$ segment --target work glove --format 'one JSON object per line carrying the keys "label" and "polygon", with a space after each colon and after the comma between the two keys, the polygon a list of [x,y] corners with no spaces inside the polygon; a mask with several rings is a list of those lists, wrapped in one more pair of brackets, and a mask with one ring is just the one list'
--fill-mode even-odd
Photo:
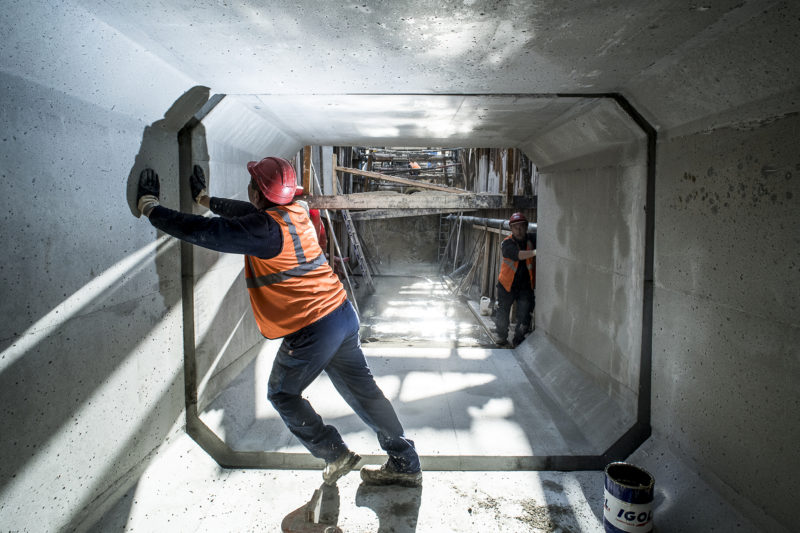
{"label": "work glove", "polygon": [[198,165],[194,165],[192,174],[189,179],[192,198],[195,202],[199,203],[199,198],[208,196],[203,168]]}
{"label": "work glove", "polygon": [[137,192],[137,204],[138,208],[143,215],[148,216],[154,207],[159,205],[159,201],[160,185],[158,176],[156,172],[149,168],[145,168],[140,174]]}

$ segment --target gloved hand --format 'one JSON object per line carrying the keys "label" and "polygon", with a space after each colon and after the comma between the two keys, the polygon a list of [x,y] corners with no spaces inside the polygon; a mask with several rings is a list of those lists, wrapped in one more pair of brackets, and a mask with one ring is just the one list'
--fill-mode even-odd
{"label": "gloved hand", "polygon": [[200,198],[208,196],[203,168],[198,165],[194,165],[192,174],[189,179],[192,198],[193,198],[195,202],[200,203]]}
{"label": "gloved hand", "polygon": [[160,182],[157,173],[153,170],[149,168],[145,168],[140,174],[137,195],[137,204],[140,211],[143,215],[148,216],[154,207],[159,205]]}

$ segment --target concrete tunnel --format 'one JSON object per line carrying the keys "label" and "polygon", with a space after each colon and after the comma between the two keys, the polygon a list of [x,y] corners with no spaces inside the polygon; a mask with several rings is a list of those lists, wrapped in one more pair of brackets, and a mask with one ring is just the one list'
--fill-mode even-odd
{"label": "concrete tunnel", "polygon": [[[312,2],[160,3],[68,0],[61,2],[12,2],[0,13],[2,82],[2,288],[0,531],[214,530],[272,530],[318,486],[318,464],[302,453],[232,448],[230,427],[250,425],[239,406],[249,404],[255,419],[269,411],[252,371],[274,354],[275,344],[261,340],[250,315],[238,257],[185,246],[134,216],[131,199],[140,170],[151,165],[162,177],[162,204],[194,211],[183,179],[193,163],[205,165],[213,195],[243,198],[245,162],[270,155],[292,158],[305,146],[400,146],[512,148],[523,152],[538,168],[536,332],[512,352],[496,384],[517,391],[515,416],[533,452],[436,451],[435,421],[406,428],[410,434],[432,435],[422,456],[429,474],[411,531],[513,530],[500,514],[456,513],[465,496],[450,485],[495,479],[489,498],[514,505],[536,485],[580,487],[584,505],[550,499],[549,529],[602,530],[602,464],[625,458],[654,473],[656,529],[666,531],[791,531],[797,528],[794,510],[800,399],[800,211],[799,207],[800,5],[788,1],[662,2],[418,2],[323,4]],[[410,373],[424,362],[368,348],[377,371]],[[149,479],[160,468],[181,482],[168,511],[157,511],[168,499]],[[466,365],[505,357],[458,349],[441,356]],[[190,472],[208,460],[220,478],[182,477],[164,464]],[[347,531],[349,503],[344,484],[339,525]],[[277,515],[266,525],[247,513],[262,507]],[[238,487],[195,502],[211,485]],[[551,426],[537,426],[541,406],[551,410]],[[214,413],[228,414],[228,434],[220,430]],[[320,177],[332,176],[324,156],[317,161]],[[215,516],[225,508],[240,516],[236,523]],[[509,209],[487,209],[476,216],[507,216]],[[572,517],[559,523],[554,501]],[[431,511],[435,501],[450,510]]]}

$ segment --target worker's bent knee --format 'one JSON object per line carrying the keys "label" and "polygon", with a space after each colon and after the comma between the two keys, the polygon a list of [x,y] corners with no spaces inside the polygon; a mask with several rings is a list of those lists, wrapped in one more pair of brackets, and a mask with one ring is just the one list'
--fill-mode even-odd
{"label": "worker's bent knee", "polygon": [[276,410],[280,411],[296,402],[300,399],[300,395],[288,393],[281,391],[274,391],[270,390],[268,393],[267,398]]}

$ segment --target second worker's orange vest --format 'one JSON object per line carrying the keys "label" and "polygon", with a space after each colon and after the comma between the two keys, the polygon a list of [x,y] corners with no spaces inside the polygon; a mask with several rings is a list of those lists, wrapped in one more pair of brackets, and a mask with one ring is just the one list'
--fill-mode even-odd
{"label": "second worker's orange vest", "polygon": [[278,256],[268,259],[245,255],[245,278],[253,312],[260,331],[266,338],[275,339],[288,335],[322,318],[340,306],[347,298],[344,288],[330,267],[318,242],[315,230],[306,210],[301,205],[293,204],[272,207],[264,211],[279,224],[283,235],[283,247]]}
{"label": "second worker's orange vest", "polygon": [[[499,276],[498,280],[505,290],[510,292],[512,285],[518,266],[521,261],[515,261],[502,257]],[[531,280],[531,289],[535,289],[535,257],[524,260]],[[528,239],[526,245],[526,250],[533,250],[532,242]],[[510,235],[503,240],[511,239],[514,237]]]}

